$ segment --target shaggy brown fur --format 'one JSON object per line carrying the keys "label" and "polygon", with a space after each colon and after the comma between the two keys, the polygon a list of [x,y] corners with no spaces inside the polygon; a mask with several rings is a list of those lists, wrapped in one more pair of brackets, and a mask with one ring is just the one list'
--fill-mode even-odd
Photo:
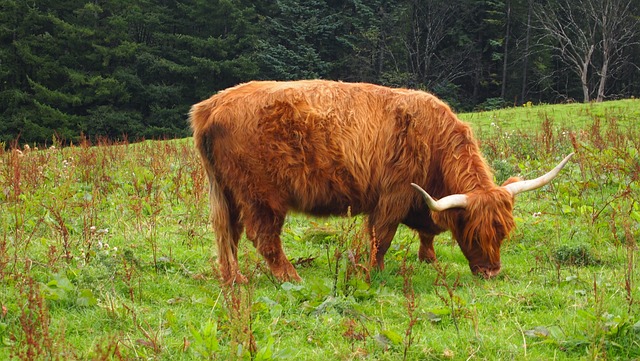
{"label": "shaggy brown fur", "polygon": [[[375,241],[376,254],[371,255],[381,269],[384,265],[383,259],[400,222],[418,231],[421,243],[419,258],[428,261],[434,261],[433,236],[450,229],[475,273],[494,273],[500,268],[500,244],[513,228],[513,195],[493,183],[493,177],[477,146],[469,126],[459,120],[447,105],[429,93],[403,89],[394,89],[368,84],[355,84],[316,80],[290,82],[251,82],[228,89],[191,107],[191,123],[195,140],[210,182],[211,218],[218,245],[218,259],[225,282],[244,281],[237,264],[237,246],[243,230],[266,260],[274,275],[282,280],[301,280],[284,254],[279,237],[288,209],[316,215],[342,215],[348,212],[368,214],[368,230]],[[469,208],[430,212],[417,192],[410,186],[411,182],[419,184],[435,198],[457,193],[466,193],[469,197]]]}

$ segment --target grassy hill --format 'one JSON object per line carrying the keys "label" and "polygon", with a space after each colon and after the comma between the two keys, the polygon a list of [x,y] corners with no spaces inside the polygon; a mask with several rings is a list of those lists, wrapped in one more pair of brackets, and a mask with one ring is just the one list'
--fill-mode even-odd
{"label": "grassy hill", "polygon": [[123,144],[82,145],[58,149],[7,151],[0,158],[0,359],[159,360],[242,359],[340,360],[597,359],[640,359],[640,272],[637,264],[640,233],[640,133],[640,102],[632,99],[594,104],[538,105],[489,112],[462,114],[461,118],[471,123],[499,183],[511,175],[531,177],[545,172],[571,151],[577,154],[551,186],[517,196],[515,213],[517,228],[502,247],[502,273],[496,279],[484,280],[471,275],[465,257],[447,232],[436,240],[437,264],[424,264],[417,260],[418,239],[408,228],[400,228],[386,257],[385,271],[368,269],[368,246],[360,217],[321,219],[296,214],[289,216],[282,236],[285,250],[305,282],[297,284],[275,282],[249,241],[242,239],[238,258],[251,283],[229,289],[218,284],[213,235],[208,226],[207,184],[190,139]]}
{"label": "grassy hill", "polygon": [[560,127],[570,129],[581,129],[591,126],[595,120],[605,123],[614,121],[621,126],[636,126],[640,120],[640,99],[628,99],[597,103],[579,103],[548,105],[550,104],[534,105],[529,103],[517,108],[509,108],[492,111],[460,114],[460,118],[472,124],[477,132],[488,132],[497,125],[508,130],[527,131],[538,131],[545,121],[549,121]]}

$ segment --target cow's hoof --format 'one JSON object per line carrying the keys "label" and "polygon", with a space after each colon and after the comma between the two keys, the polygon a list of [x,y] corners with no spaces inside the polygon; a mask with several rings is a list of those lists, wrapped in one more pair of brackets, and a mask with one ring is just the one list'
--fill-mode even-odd
{"label": "cow's hoof", "polygon": [[239,272],[236,272],[232,275],[223,276],[222,278],[222,282],[224,285],[231,286],[235,284],[244,284],[248,283],[248,280],[243,274],[238,271]]}
{"label": "cow's hoof", "polygon": [[292,265],[288,265],[280,268],[272,269],[273,274],[279,281],[284,282],[301,282],[302,279]]}

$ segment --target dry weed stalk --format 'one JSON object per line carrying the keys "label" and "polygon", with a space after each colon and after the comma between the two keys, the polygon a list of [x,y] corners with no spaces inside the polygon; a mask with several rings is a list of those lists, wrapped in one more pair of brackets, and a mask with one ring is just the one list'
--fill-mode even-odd
{"label": "dry weed stalk", "polygon": [[106,339],[106,344],[100,343],[96,344],[93,352],[92,361],[110,361],[114,360],[123,361],[130,360],[131,358],[121,352],[120,348],[120,344],[119,337],[111,336]]}
{"label": "dry weed stalk", "polygon": [[230,285],[222,284],[222,290],[229,320],[228,330],[230,338],[229,351],[230,359],[242,359],[243,350],[248,350],[252,359],[258,351],[253,330],[253,317],[252,313],[253,295],[253,286],[250,278],[248,283],[244,285]]}
{"label": "dry weed stalk", "polygon": [[623,227],[625,238],[626,259],[625,276],[625,295],[628,305],[628,312],[632,313],[632,306],[636,303],[634,299],[633,291],[635,287],[634,273],[635,265],[635,255],[638,248],[635,238],[631,229],[631,225],[629,219],[625,218],[622,225]]}
{"label": "dry weed stalk", "polygon": [[407,265],[407,259],[409,248],[406,249],[400,271],[403,278],[403,293],[405,297],[407,313],[409,322],[405,331],[405,337],[403,355],[403,360],[407,360],[408,351],[412,344],[414,337],[413,330],[418,318],[416,314],[416,302],[412,279],[414,272],[414,265]]}
{"label": "dry weed stalk", "polygon": [[[375,231],[374,229],[371,244],[372,251],[368,246],[367,237],[363,229],[359,227],[359,223],[357,217],[352,217],[349,208],[346,219],[340,224],[340,229],[335,238],[336,247],[333,256],[335,263],[332,264],[329,252],[329,247],[327,247],[327,253],[328,265],[333,277],[332,295],[335,297],[337,294],[342,262],[344,258],[344,270],[342,283],[344,295],[350,293],[351,280],[361,276],[366,283],[370,283],[370,275],[371,265],[375,263],[375,252],[376,248]],[[367,261],[367,257],[372,257],[372,261]]]}
{"label": "dry weed stalk", "polygon": [[455,280],[451,283],[447,281],[448,275],[448,266],[440,266],[439,262],[434,262],[431,266],[436,270],[437,276],[433,286],[444,288],[446,292],[446,296],[443,296],[435,287],[436,294],[450,310],[452,319],[458,335],[460,337],[459,322],[459,318],[468,318],[472,323],[476,337],[479,337],[479,327],[476,309],[472,310],[466,308],[461,298],[455,294],[455,290],[460,286],[460,273],[457,274]]}
{"label": "dry weed stalk", "polygon": [[136,343],[150,349],[157,355],[161,354],[163,350],[162,341],[162,326],[159,326],[158,329],[154,330],[147,321],[143,321],[144,325],[139,321],[136,313],[134,309],[129,307],[123,303],[123,307],[128,311],[132,318],[133,323],[136,327],[142,334],[145,337],[142,339],[137,339]]}
{"label": "dry weed stalk", "polygon": [[26,361],[39,360],[59,360],[78,359],[64,339],[64,329],[60,329],[57,333],[51,333],[51,318],[39,285],[28,273],[31,266],[31,261],[27,260],[25,267],[24,273],[20,274],[21,279],[18,285],[23,302],[19,318],[19,322],[21,334],[17,337],[13,334],[12,341],[16,344],[11,351],[11,358],[15,358]]}

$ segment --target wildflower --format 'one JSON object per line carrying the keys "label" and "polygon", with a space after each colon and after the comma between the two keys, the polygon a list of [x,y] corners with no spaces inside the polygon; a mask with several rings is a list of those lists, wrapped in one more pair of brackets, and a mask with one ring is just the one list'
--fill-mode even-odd
{"label": "wildflower", "polygon": [[108,230],[110,229],[107,228],[98,230],[97,231],[96,233],[103,235],[107,234],[110,231]]}
{"label": "wildflower", "polygon": [[540,217],[542,215],[541,212],[534,212],[532,216],[535,218]]}
{"label": "wildflower", "polygon": [[445,358],[449,358],[449,359],[454,357],[455,355],[455,354],[452,350],[448,349],[445,349],[443,352],[443,357]]}

